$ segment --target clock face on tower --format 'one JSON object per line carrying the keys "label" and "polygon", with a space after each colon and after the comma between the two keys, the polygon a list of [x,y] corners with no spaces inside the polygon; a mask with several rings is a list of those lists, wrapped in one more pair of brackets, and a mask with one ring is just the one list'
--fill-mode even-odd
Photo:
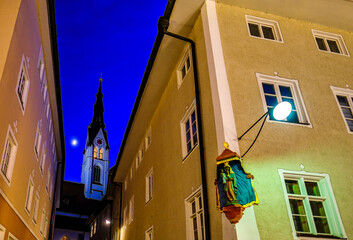
{"label": "clock face on tower", "polygon": [[97,145],[101,146],[104,142],[105,141],[101,138],[97,138],[96,141]]}

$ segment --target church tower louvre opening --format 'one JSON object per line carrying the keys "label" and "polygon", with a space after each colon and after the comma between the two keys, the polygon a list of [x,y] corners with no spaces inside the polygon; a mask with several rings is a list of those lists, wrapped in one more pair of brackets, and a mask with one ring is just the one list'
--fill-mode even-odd
{"label": "church tower louvre opening", "polygon": [[110,149],[108,141],[107,131],[105,130],[104,117],[104,111],[102,87],[103,78],[100,78],[98,91],[96,95],[96,101],[94,105],[92,121],[88,128],[86,142],[83,152],[83,159],[81,177],[81,181],[84,185],[84,193],[86,198],[101,200],[106,193],[108,179],[109,163],[109,157]]}

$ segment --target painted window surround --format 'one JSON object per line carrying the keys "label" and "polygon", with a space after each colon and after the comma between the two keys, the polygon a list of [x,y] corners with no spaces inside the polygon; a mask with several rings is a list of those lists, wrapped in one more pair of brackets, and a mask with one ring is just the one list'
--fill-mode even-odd
{"label": "painted window surround", "polygon": [[345,117],[342,111],[341,106],[337,98],[338,95],[347,97],[348,102],[350,106],[351,111],[353,114],[353,91],[352,89],[344,88],[340,88],[332,86],[330,86],[331,89],[333,93],[335,100],[340,111],[342,117],[347,129],[347,131],[349,134],[353,134],[353,131],[351,131],[348,125]]}
{"label": "painted window surround", "polygon": [[[348,51],[347,47],[341,35],[312,29],[312,32],[314,40],[318,50],[323,52],[327,52],[335,54],[342,55],[349,57],[350,55]],[[324,40],[327,45],[327,40],[332,40],[336,42],[340,51],[340,53],[333,52],[329,50],[329,46],[325,46],[327,47],[327,50],[321,50],[318,45],[316,41],[316,38],[320,38],[324,39]]]}
{"label": "painted window surround", "polygon": [[[279,25],[277,21],[266,19],[249,15],[245,15],[248,32],[250,37],[272,41],[277,42],[283,43],[284,42],[283,39]],[[259,37],[251,35],[249,27],[249,23],[252,24],[258,25],[259,27],[264,26],[269,27],[272,29],[273,33],[275,39],[272,39],[266,38],[263,36],[262,29],[260,32],[261,36]]]}

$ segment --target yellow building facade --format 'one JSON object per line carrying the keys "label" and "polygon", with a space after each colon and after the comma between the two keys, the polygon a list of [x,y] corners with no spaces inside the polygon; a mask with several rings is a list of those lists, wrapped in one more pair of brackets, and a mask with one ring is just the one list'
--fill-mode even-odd
{"label": "yellow building facade", "polygon": [[[351,226],[353,219],[350,213],[353,206],[347,194],[352,190],[351,172],[353,141],[353,98],[352,63],[353,39],[351,22],[353,6],[350,2],[338,0],[323,4],[318,1],[306,3],[248,1],[189,1],[178,0],[169,2],[164,15],[159,21],[159,31],[123,141],[114,171],[114,181],[122,184],[121,199],[113,198],[121,212],[112,218],[112,235],[117,239],[234,239],[245,240],[268,239],[350,239],[353,234]],[[216,197],[214,181],[217,177],[216,157],[224,150],[223,142],[228,142],[231,149],[241,155],[243,168],[255,176],[253,181],[260,205],[246,208],[242,219],[234,226],[216,208]],[[290,116],[281,121],[275,120],[272,112],[275,105],[283,101],[290,102],[292,109]],[[261,122],[239,140],[240,136],[260,117],[269,110],[261,129]],[[260,134],[252,148],[247,152],[260,130]],[[190,43],[191,39],[195,44],[195,53]]]}
{"label": "yellow building facade", "polygon": [[64,147],[61,100],[54,10],[54,4],[43,0],[17,0],[13,1],[0,1],[0,8],[0,107],[1,111],[0,122],[0,150],[1,156],[0,167],[0,239],[49,239],[52,221],[54,199],[58,195],[60,187],[56,186],[57,178],[61,179],[64,159]]}

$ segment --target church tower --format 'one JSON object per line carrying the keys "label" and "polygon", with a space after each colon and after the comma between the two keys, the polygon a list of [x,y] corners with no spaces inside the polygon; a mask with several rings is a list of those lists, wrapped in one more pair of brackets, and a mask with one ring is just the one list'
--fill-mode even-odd
{"label": "church tower", "polygon": [[85,148],[83,152],[83,160],[81,177],[81,181],[85,186],[84,192],[86,198],[101,200],[106,193],[107,184],[108,178],[109,164],[109,160],[110,146],[109,148],[107,133],[105,129],[104,118],[103,119],[104,112],[102,88],[102,77],[99,80],[99,87],[98,91],[96,95],[96,101],[94,106],[92,122],[88,128]]}

